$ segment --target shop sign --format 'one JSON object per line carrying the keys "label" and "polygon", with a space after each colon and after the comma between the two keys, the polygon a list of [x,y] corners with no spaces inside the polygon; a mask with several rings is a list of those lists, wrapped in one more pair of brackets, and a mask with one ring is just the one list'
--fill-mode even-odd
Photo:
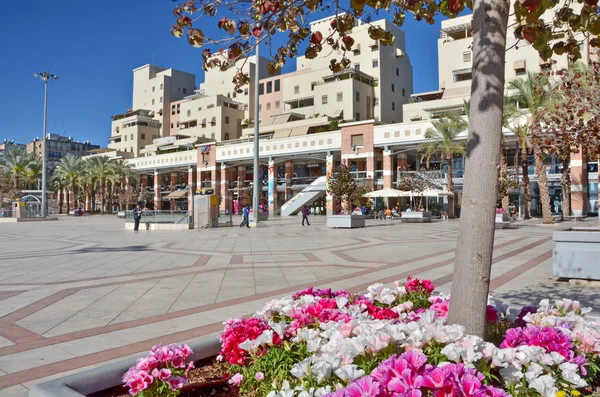
{"label": "shop sign", "polygon": [[307,164],[307,168],[320,168],[321,166],[320,164],[316,163],[309,163],[311,164]]}
{"label": "shop sign", "polygon": [[210,153],[211,147],[212,146],[202,146],[200,149],[200,153],[202,154],[206,154]]}

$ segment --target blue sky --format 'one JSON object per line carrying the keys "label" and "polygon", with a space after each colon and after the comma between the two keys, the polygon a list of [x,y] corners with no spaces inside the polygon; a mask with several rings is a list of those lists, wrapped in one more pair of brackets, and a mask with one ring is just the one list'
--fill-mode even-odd
{"label": "blue sky", "polygon": [[[174,19],[172,12],[175,3],[170,0],[104,0],[83,8],[81,0],[30,0],[3,2],[0,18],[0,55],[2,59],[0,72],[0,140],[9,139],[24,143],[42,134],[43,82],[34,78],[33,73],[48,70],[61,78],[49,83],[48,131],[72,136],[77,140],[88,140],[105,147],[110,133],[110,116],[121,112],[131,106],[132,84],[132,69],[154,61],[159,66],[176,68],[196,75],[196,85],[204,79],[201,69],[201,50],[190,47],[185,40],[172,37],[168,30]],[[437,41],[439,26],[414,21],[408,16],[403,28],[407,37],[407,50],[413,66],[415,92],[437,90]]]}

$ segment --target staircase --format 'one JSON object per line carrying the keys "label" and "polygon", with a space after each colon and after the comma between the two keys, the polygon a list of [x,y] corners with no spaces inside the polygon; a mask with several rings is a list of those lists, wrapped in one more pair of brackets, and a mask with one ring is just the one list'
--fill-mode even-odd
{"label": "staircase", "polygon": [[303,206],[311,203],[315,200],[322,194],[325,192],[327,180],[326,175],[318,178],[305,188],[281,206],[281,216],[289,216],[297,214],[301,210]]}
{"label": "staircase", "polygon": [[398,178],[402,177],[409,176],[423,180],[427,182],[434,187],[440,189],[445,190],[446,184],[439,182],[444,180],[440,171],[433,171],[398,171]]}

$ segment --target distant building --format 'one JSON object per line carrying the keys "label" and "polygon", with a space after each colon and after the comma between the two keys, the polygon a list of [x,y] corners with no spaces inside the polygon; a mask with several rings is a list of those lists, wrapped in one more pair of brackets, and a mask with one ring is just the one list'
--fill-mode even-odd
{"label": "distant building", "polygon": [[9,140],[5,139],[4,140],[0,142],[0,154],[11,147],[25,147],[25,145],[17,143],[16,144],[13,140]]}
{"label": "distant building", "polygon": [[[101,146],[92,144],[88,141],[81,142],[77,141],[74,141],[72,137],[62,136],[58,134],[47,134],[47,165],[50,175],[60,162],[60,160],[69,154],[79,157],[87,155],[93,150],[101,148],[99,147]],[[34,140],[26,144],[26,152],[35,154],[37,156],[41,156],[42,152],[42,138],[35,138]]]}

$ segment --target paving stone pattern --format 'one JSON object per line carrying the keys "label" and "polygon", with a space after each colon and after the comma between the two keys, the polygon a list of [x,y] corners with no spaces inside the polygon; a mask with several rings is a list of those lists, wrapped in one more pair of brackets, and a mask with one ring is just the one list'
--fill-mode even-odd
{"label": "paving stone pattern", "polygon": [[[333,230],[325,228],[325,218],[312,217],[310,227],[302,227],[299,218],[270,220],[262,227],[250,229],[227,228],[172,232],[125,231],[123,221],[111,216],[91,216],[79,218],[62,218],[57,222],[40,223],[0,224],[0,396],[27,396],[29,388],[35,383],[143,353],[156,343],[180,342],[219,332],[226,317],[250,315],[266,301],[312,285],[361,291],[374,282],[392,283],[409,275],[431,279],[440,291],[450,292],[455,252],[458,221],[446,221],[427,224],[401,224],[396,221],[368,221],[365,229]],[[567,226],[543,227],[531,222],[515,228],[496,232],[492,284],[493,294],[517,305],[535,304],[542,298],[570,297],[600,307],[600,287],[574,286],[553,279],[551,269],[552,231]]]}

